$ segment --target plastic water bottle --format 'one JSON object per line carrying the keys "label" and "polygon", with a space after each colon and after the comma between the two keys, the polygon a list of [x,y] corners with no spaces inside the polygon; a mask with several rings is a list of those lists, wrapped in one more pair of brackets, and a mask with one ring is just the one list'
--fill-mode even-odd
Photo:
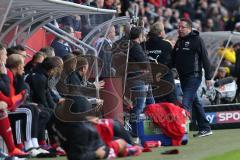
{"label": "plastic water bottle", "polygon": [[159,147],[161,146],[161,141],[145,141],[144,144],[145,149],[146,148],[150,148]]}

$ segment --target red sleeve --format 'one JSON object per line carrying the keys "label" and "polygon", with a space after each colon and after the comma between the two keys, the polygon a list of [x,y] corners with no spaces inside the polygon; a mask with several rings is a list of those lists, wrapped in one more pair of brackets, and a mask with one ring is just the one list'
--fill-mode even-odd
{"label": "red sleeve", "polygon": [[10,91],[9,93],[10,95],[11,96],[15,95],[14,81],[14,77],[12,72],[9,70],[7,70],[7,76],[9,77],[10,83],[10,89],[9,87]]}
{"label": "red sleeve", "polygon": [[10,97],[5,96],[1,91],[0,93],[0,100],[1,100],[7,103],[8,105],[8,110],[10,111],[15,110],[17,106],[16,106],[18,102],[21,102],[19,101],[23,100],[23,92],[22,92],[17,95]]}
{"label": "red sleeve", "polygon": [[98,132],[100,136],[105,143],[106,144],[108,145],[113,139],[113,121],[109,119],[100,119],[98,124],[96,126]]}

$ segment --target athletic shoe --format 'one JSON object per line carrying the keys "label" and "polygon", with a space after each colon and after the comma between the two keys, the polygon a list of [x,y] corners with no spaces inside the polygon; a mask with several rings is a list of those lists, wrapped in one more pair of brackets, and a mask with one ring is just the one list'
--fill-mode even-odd
{"label": "athletic shoe", "polygon": [[8,153],[10,157],[11,156],[16,156],[21,158],[22,157],[28,157],[29,155],[29,153],[26,153],[17,148],[14,149],[14,150]]}
{"label": "athletic shoe", "polygon": [[56,154],[55,153],[51,153],[48,151],[41,148],[37,148],[37,150],[41,153],[36,156],[39,158],[45,158],[56,157]]}
{"label": "athletic shoe", "polygon": [[31,148],[33,149],[28,150],[28,154],[29,153],[31,157],[36,157],[40,154],[42,153],[35,148]]}
{"label": "athletic shoe", "polygon": [[41,148],[37,148],[37,149],[40,153],[49,154],[50,152],[46,150]]}
{"label": "athletic shoe", "polygon": [[193,135],[193,137],[203,137],[208,136],[213,134],[214,133],[210,130],[204,130],[200,131],[196,134]]}

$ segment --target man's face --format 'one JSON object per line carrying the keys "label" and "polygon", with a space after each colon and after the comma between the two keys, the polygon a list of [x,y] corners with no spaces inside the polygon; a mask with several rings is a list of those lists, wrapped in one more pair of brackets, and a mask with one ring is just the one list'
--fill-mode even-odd
{"label": "man's face", "polygon": [[178,25],[178,33],[180,37],[184,37],[188,35],[191,31],[191,27],[189,27],[185,21],[180,21]]}
{"label": "man's face", "polygon": [[143,31],[140,35],[139,39],[140,41],[140,43],[144,42],[146,39],[144,34]]}
{"label": "man's face", "polygon": [[52,58],[53,57],[56,55],[54,50],[53,49],[51,56],[52,54]]}
{"label": "man's face", "polygon": [[37,58],[35,62],[38,63],[42,63],[44,60],[44,56],[40,56],[38,59]]}
{"label": "man's face", "polygon": [[85,65],[83,68],[83,72],[82,70],[84,76],[85,75],[86,75],[88,71],[89,65]]}
{"label": "man's face", "polygon": [[44,60],[44,56],[41,56],[36,59],[35,60],[33,63],[34,67],[35,66],[38,64],[42,63]]}
{"label": "man's face", "polygon": [[104,5],[104,0],[98,0],[96,1],[97,5],[98,8],[102,8]]}
{"label": "man's face", "polygon": [[111,41],[115,41],[114,40],[116,36],[116,31],[114,26],[112,26],[109,31],[108,36],[108,37]]}
{"label": "man's face", "polygon": [[70,32],[71,36],[73,36],[73,38],[75,33],[73,28],[71,26],[71,34]]}
{"label": "man's face", "polygon": [[19,75],[23,75],[24,73],[24,60],[22,58],[22,63],[18,65],[17,70],[17,74]]}
{"label": "man's face", "polygon": [[4,64],[5,65],[6,64],[7,56],[7,52],[5,48],[2,50],[0,50],[0,63]]}

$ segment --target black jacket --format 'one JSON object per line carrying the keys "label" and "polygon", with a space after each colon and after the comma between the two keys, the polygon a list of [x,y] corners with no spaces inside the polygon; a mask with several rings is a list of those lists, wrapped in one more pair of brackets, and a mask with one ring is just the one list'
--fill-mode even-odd
{"label": "black jacket", "polygon": [[151,73],[151,67],[148,59],[142,47],[139,43],[132,41],[130,43],[129,57],[128,60],[129,63],[128,64],[128,73],[127,78],[128,76],[128,82],[127,82],[130,86],[138,84],[143,82],[147,82],[148,78],[149,78],[149,74],[145,74],[147,73],[146,70],[149,73]]}
{"label": "black jacket", "polygon": [[[147,50],[148,54],[148,56],[154,59],[159,63],[168,66],[168,68],[172,68],[171,64],[172,64],[171,58],[172,50],[172,46],[169,42],[165,40],[161,37],[155,36],[153,36],[149,38],[145,44],[145,49]],[[173,92],[171,92],[165,96],[155,98],[156,102],[161,102],[168,101],[166,102],[176,103],[177,98],[175,92],[175,88],[174,86],[172,91]],[[171,71],[168,71],[168,72],[162,79],[167,81],[171,83],[173,87],[174,85],[175,87],[173,76]]]}
{"label": "black jacket", "polygon": [[[73,122],[66,122],[61,120],[56,117],[55,120],[55,125],[54,129],[58,136],[62,147],[64,148],[67,154],[68,160],[93,160],[97,159],[96,156],[95,151],[100,147],[105,145],[101,139],[95,126],[91,123],[86,120]],[[83,97],[70,97],[74,102],[71,107],[70,111],[75,114],[82,112],[82,108],[90,108],[91,104]],[[109,154],[109,147],[105,146],[106,156]],[[80,115],[78,116],[82,116],[84,115]]]}
{"label": "black jacket", "polygon": [[146,41],[145,46],[148,53],[148,56],[154,59],[159,63],[166,65],[170,68],[171,68],[171,59],[172,47],[170,43],[162,38],[163,37],[153,36],[155,37],[151,37]]}
{"label": "black jacket", "polygon": [[[88,91],[93,92],[96,93],[95,89],[95,85],[87,80],[88,79],[83,78],[77,71],[72,72],[66,79],[66,82],[65,83],[69,85],[74,85],[84,87],[80,89],[85,90],[87,91],[87,89],[85,87],[92,89],[93,89],[95,90],[90,90]],[[89,98],[88,101],[92,104],[96,104],[96,100],[95,96],[94,98],[90,96],[86,95],[83,95]],[[92,109],[90,108],[82,108],[82,111],[80,112],[86,111]]]}
{"label": "black jacket", "polygon": [[9,96],[10,94],[10,80],[7,75],[8,74],[0,74],[0,91],[3,92],[4,95]]}
{"label": "black jacket", "polygon": [[77,85],[79,85],[83,87],[88,87],[95,88],[95,85],[87,80],[88,79],[83,78],[77,71],[72,72],[69,76],[68,76],[66,80],[66,84]]}
{"label": "black jacket", "polygon": [[47,75],[46,71],[42,68],[41,64],[36,67],[36,69],[26,78],[26,82],[29,84],[31,91],[31,97],[33,102],[43,105],[43,106],[48,108],[53,109],[55,108],[56,104],[54,101],[52,96],[51,95],[50,88],[48,82],[49,77]]}
{"label": "black jacket", "polygon": [[211,79],[210,67],[210,63],[208,59],[208,54],[205,46],[203,41],[199,35],[199,32],[195,31],[194,31],[185,37],[181,38],[180,37],[177,41],[173,50],[172,56],[173,62],[173,66],[174,64],[176,68],[180,77],[181,78],[185,78],[184,77],[193,75],[196,76],[202,76],[202,68],[204,68],[205,72],[205,77],[206,81]]}
{"label": "black jacket", "polygon": [[104,43],[102,45],[101,51],[100,49],[99,57],[103,62],[101,77],[102,78],[111,77],[115,74],[113,68],[111,67],[112,55],[112,50],[111,50],[112,48],[110,43],[105,39],[100,43]]}
{"label": "black jacket", "polygon": [[56,54],[56,56],[63,57],[71,52],[71,47],[64,44],[65,43],[60,42],[56,39],[52,42],[51,47],[55,49],[54,50]]}
{"label": "black jacket", "polygon": [[[99,136],[99,135],[95,127],[90,123],[85,121],[86,122],[63,122],[56,119],[55,124],[55,126],[57,130],[61,144],[62,148],[63,147],[67,154],[68,160],[93,160],[97,159],[96,156],[95,152],[99,147],[104,146],[104,144]],[[105,155],[108,155],[109,150],[107,146],[106,148],[107,154]]]}
{"label": "black jacket", "polygon": [[129,54],[129,58],[128,62],[149,62],[147,57],[142,47],[139,43],[132,41],[131,40]]}

